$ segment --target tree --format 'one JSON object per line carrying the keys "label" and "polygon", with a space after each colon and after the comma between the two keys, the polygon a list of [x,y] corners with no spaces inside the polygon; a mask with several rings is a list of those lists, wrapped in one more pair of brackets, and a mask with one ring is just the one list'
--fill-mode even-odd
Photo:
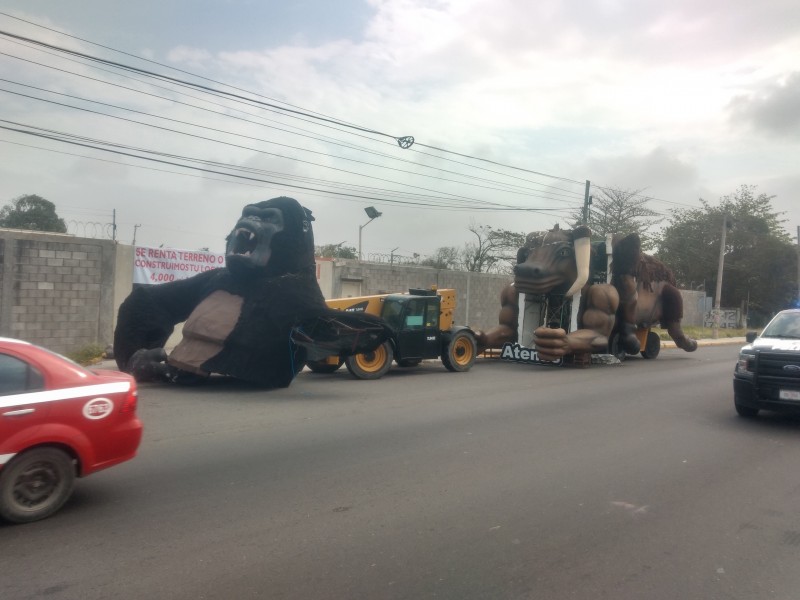
{"label": "tree", "polygon": [[[646,250],[651,249],[654,244],[653,237],[647,232],[662,221],[658,212],[652,210],[646,207],[647,198],[640,195],[641,190],[628,190],[609,188],[599,188],[597,194],[592,197],[592,202],[589,207],[588,224],[594,237],[604,239],[608,235],[638,233],[642,241],[642,248]],[[583,223],[583,214],[582,209],[572,213],[573,227]]]}
{"label": "tree", "polygon": [[460,263],[460,254],[458,248],[453,246],[438,247],[433,255],[427,256],[420,262],[420,265],[440,269],[457,269]]}
{"label": "tree", "polygon": [[495,229],[487,225],[478,225],[474,223],[468,228],[475,236],[476,240],[465,244],[461,251],[461,261],[466,271],[477,272],[507,272],[516,262],[517,250],[524,245],[526,234],[502,229]]}
{"label": "tree", "polygon": [[346,242],[342,242],[338,244],[328,244],[315,247],[315,256],[320,257],[332,258],[355,259],[358,257],[357,252],[355,247],[346,246],[342,245]]}
{"label": "tree", "polygon": [[679,283],[696,287],[701,282],[705,282],[705,290],[713,293],[716,288],[721,237],[723,222],[727,224],[722,283],[721,306],[749,309],[752,324],[759,324],[779,310],[791,305],[796,293],[797,254],[780,214],[774,211],[771,201],[774,197],[764,194],[756,195],[754,186],[742,185],[735,193],[722,197],[716,207],[701,199],[701,208],[675,210],[660,237],[658,257],[673,270]]}
{"label": "tree", "polygon": [[37,195],[23,195],[14,199],[7,205],[0,210],[0,227],[9,228],[62,233],[66,233],[67,229],[64,220],[58,217],[53,203]]}

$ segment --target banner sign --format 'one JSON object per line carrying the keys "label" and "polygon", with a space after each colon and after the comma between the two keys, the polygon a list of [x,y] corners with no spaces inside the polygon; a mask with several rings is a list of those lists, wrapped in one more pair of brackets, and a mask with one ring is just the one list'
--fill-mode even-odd
{"label": "banner sign", "polygon": [[168,248],[153,248],[136,246],[135,250],[133,278],[133,284],[157,284],[189,278],[201,272],[225,266],[225,258],[224,254],[205,251],[193,251]]}

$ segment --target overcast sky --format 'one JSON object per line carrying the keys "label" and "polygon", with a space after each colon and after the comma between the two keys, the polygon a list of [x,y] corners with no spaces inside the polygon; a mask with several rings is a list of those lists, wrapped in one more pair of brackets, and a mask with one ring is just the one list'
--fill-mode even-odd
{"label": "overcast sky", "polygon": [[[471,239],[471,222],[525,233],[567,223],[583,202],[585,185],[640,191],[658,213],[699,205],[700,197],[713,204],[746,183],[775,198],[772,206],[785,213],[787,230],[794,236],[800,219],[800,14],[796,0],[551,1],[509,0],[141,0],[137,2],[30,0],[4,0],[1,19],[0,58],[0,206],[23,194],[37,194],[53,201],[72,232],[92,234],[116,215],[118,241],[143,245],[222,251],[225,237],[245,204],[281,195],[293,196],[314,212],[316,243],[362,244],[363,257],[429,255],[441,246],[461,246]],[[374,206],[383,215],[367,226],[367,206]],[[396,138],[414,137],[412,148],[401,149]]]}

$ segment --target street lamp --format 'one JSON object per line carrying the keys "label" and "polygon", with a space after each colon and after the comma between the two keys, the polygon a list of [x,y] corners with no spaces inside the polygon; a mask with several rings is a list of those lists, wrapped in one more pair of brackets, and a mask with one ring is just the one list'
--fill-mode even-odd
{"label": "street lamp", "polygon": [[362,259],[362,230],[370,223],[375,219],[381,216],[383,214],[371,206],[364,209],[369,219],[365,224],[359,226],[359,239],[358,258],[360,262]]}

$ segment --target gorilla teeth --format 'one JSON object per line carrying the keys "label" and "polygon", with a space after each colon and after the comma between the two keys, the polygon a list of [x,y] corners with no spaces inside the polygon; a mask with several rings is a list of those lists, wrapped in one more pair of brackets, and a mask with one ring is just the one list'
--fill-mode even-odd
{"label": "gorilla teeth", "polygon": [[256,235],[250,230],[243,228],[237,228],[234,233],[235,238],[234,242],[233,253],[246,256],[251,255],[252,251],[255,250],[257,243]]}

